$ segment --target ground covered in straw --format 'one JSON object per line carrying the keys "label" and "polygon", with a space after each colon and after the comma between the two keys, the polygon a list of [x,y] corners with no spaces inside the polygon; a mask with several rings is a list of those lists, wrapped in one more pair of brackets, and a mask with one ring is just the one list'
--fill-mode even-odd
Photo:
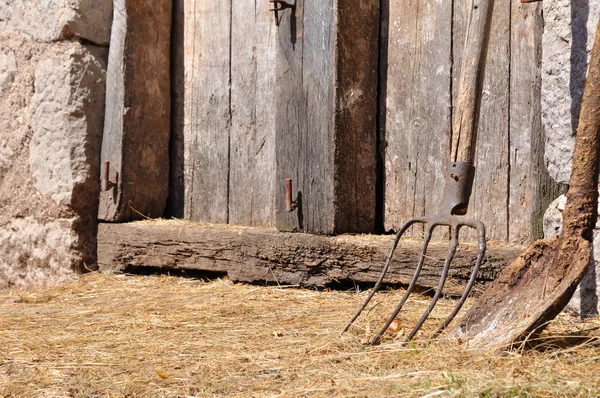
{"label": "ground covered in straw", "polygon": [[[393,335],[388,335],[382,345],[372,348],[363,344],[377,329],[399,299],[402,291],[391,291],[378,295],[370,312],[341,339],[337,335],[364,297],[365,292],[324,292],[233,284],[225,280],[206,281],[176,277],[108,275],[95,273],[64,286],[32,292],[0,292],[0,396],[53,397],[173,397],[196,396],[202,397],[399,396],[448,396],[481,397],[514,396],[554,397],[597,396],[600,389],[600,347],[598,343],[600,320],[581,321],[564,314],[551,327],[541,345],[534,349],[497,353],[478,354],[440,341],[425,346],[423,338],[405,349]],[[416,297],[400,321],[400,334],[405,333],[402,327],[415,322],[426,301],[426,297]],[[441,317],[453,304],[447,300],[434,315]]]}

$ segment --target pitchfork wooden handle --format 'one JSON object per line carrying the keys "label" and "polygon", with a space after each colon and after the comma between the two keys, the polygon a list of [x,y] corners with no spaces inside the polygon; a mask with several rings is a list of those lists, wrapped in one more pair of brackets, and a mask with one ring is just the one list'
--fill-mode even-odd
{"label": "pitchfork wooden handle", "polygon": [[474,162],[476,142],[485,65],[493,12],[494,0],[467,0],[471,3],[464,47],[458,95],[453,127],[451,161],[456,162],[466,162],[472,165]]}

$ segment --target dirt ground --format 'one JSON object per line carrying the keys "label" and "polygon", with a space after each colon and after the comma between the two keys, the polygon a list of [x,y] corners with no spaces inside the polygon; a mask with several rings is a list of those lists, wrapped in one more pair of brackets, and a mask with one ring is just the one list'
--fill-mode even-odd
{"label": "dirt ground", "polygon": [[[600,391],[600,319],[581,321],[565,313],[553,324],[535,349],[518,349],[508,352],[477,353],[441,340],[428,344],[425,338],[452,306],[451,300],[442,302],[421,338],[408,347],[401,347],[402,338],[389,334],[381,346],[369,347],[364,344],[376,331],[399,299],[402,291],[390,291],[377,295],[369,312],[341,339],[338,334],[365,296],[365,292],[327,292],[235,284],[225,280],[208,281],[170,276],[135,276],[94,273],[62,286],[27,292],[0,291],[0,397],[296,397],[309,396],[380,397],[389,396],[418,397],[593,397]],[[428,298],[416,296],[400,320],[408,328],[416,321]]]}

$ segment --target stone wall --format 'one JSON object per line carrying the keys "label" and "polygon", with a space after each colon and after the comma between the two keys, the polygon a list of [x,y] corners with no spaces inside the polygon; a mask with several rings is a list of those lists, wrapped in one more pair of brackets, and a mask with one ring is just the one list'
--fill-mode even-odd
{"label": "stone wall", "polygon": [[96,218],[98,202],[99,148],[101,143],[105,96],[106,66],[112,16],[112,0],[5,0],[0,3],[0,288],[28,286],[57,282],[70,277],[74,271],[96,267]]}
{"label": "stone wall", "polygon": [[[554,0],[544,2],[544,19],[542,77],[542,118],[546,136],[545,159],[549,173],[557,182],[568,183],[570,176],[574,142],[590,53],[592,48],[597,24],[600,17],[600,0]],[[572,299],[569,308],[583,316],[596,316],[599,312],[598,298],[600,281],[600,231],[598,225],[594,235],[593,256],[593,265]],[[544,217],[544,237],[549,238],[559,233],[566,199],[564,194],[551,204]]]}
{"label": "stone wall", "polygon": [[545,160],[550,175],[558,182],[567,183],[570,177],[571,164],[579,113],[589,58],[600,13],[600,0],[553,0],[544,2],[544,20],[542,74],[542,116],[546,137]]}

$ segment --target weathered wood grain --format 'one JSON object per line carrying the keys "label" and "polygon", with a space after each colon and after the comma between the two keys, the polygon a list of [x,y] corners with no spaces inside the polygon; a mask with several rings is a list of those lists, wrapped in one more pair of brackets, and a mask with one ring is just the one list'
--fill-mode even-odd
{"label": "weathered wood grain", "polygon": [[[507,242],[509,216],[507,203],[509,191],[509,164],[508,160],[509,134],[510,30],[511,23],[510,14],[510,2],[495,1],[484,80],[483,93],[480,111],[479,130],[475,158],[476,174],[469,209],[469,217],[483,221],[486,226],[488,239]],[[471,1],[454,1],[453,51],[454,99],[457,91],[461,64],[467,18]],[[465,239],[473,239],[473,235],[465,234]]]}
{"label": "weathered wood grain", "polygon": [[544,149],[545,141],[541,118],[541,68],[543,20],[541,4],[523,4],[513,1],[512,9],[511,50],[510,147],[510,199],[508,204],[510,217],[509,238],[511,242],[529,242],[543,236],[542,224],[543,214],[551,201],[560,194],[558,186],[549,175],[544,163]]}
{"label": "weathered wood grain", "polygon": [[214,1],[186,0],[184,7],[185,96],[184,103],[184,215],[186,219],[227,224],[228,218],[231,110],[231,61],[231,1]]}
{"label": "weathered wood grain", "polygon": [[375,228],[376,206],[376,188],[377,136],[376,130],[377,100],[379,14],[380,10],[379,1],[337,0],[337,21],[336,44],[334,129],[335,133],[334,167],[335,223],[336,232],[373,232]]}
{"label": "weathered wood grain", "polygon": [[[378,2],[371,0],[359,3],[343,1],[325,2],[314,0],[297,1],[295,12],[285,11],[278,31],[277,68],[277,131],[276,146],[277,166],[276,189],[277,227],[281,230],[298,230],[316,233],[369,232],[375,229],[376,109],[376,91]],[[298,209],[293,213],[285,212],[287,207],[284,180],[291,177],[294,185],[294,197],[298,203]]]}
{"label": "weathered wood grain", "polygon": [[246,0],[232,2],[231,61],[231,121],[230,144],[229,213],[229,224],[258,226],[273,225],[274,219],[275,142],[275,49],[277,33],[272,15],[267,10],[269,5]]}
{"label": "weathered wood grain", "polygon": [[[101,269],[134,270],[140,267],[153,267],[159,269],[216,271],[226,273],[233,281],[289,284],[307,287],[321,287],[371,283],[377,280],[394,238],[390,236],[346,235],[331,237],[302,234],[279,233],[270,229],[264,229],[209,226],[192,223],[175,221],[169,222],[115,224],[101,224],[99,228],[98,262]],[[419,254],[420,244],[411,240],[402,242],[390,267],[386,283],[407,284],[411,277]],[[458,250],[445,291],[452,296],[462,293],[475,259],[477,248],[472,245]],[[491,246],[477,278],[479,286],[493,279],[501,269],[520,254],[521,247]],[[428,289],[437,284],[447,244],[432,244],[419,281],[419,288]]]}
{"label": "weathered wood grain", "polygon": [[184,144],[185,92],[186,87],[184,38],[185,30],[185,6],[186,0],[173,0],[173,10],[171,40],[171,133],[169,153],[170,161],[169,195],[167,202],[166,216],[180,219],[184,218],[185,194],[184,170],[185,166],[184,155],[185,149]]}
{"label": "weathered wood grain", "polygon": [[[299,150],[301,140],[305,141],[306,119],[306,102],[304,97],[302,60],[304,45],[304,0],[297,0],[295,8],[284,12],[277,30],[276,63],[276,177],[275,181],[276,203],[276,225],[278,229],[283,231],[304,230],[304,201],[302,195],[304,183],[303,166],[306,162],[304,152]],[[298,209],[294,212],[286,212],[287,207],[284,182],[288,178],[292,179],[294,191],[293,198],[298,204]]]}
{"label": "weathered wood grain", "polygon": [[[397,228],[409,218],[438,213],[443,190],[443,175],[450,158],[451,118],[451,98],[452,2],[395,0],[389,3],[389,42],[387,88],[387,105],[385,155],[385,229]],[[422,228],[412,232],[419,235]]]}
{"label": "weathered wood grain", "polygon": [[170,50],[171,0],[114,0],[114,17],[107,75],[107,94],[104,133],[101,154],[101,163],[110,162],[109,179],[114,185],[100,194],[99,219],[109,221],[127,221],[144,217],[161,217],[165,209],[169,186],[170,89]]}
{"label": "weathered wood grain", "polygon": [[473,165],[475,152],[483,82],[485,74],[486,59],[493,11],[494,0],[484,0],[471,3],[465,37],[458,91],[453,123],[451,154],[451,162],[465,162]]}

